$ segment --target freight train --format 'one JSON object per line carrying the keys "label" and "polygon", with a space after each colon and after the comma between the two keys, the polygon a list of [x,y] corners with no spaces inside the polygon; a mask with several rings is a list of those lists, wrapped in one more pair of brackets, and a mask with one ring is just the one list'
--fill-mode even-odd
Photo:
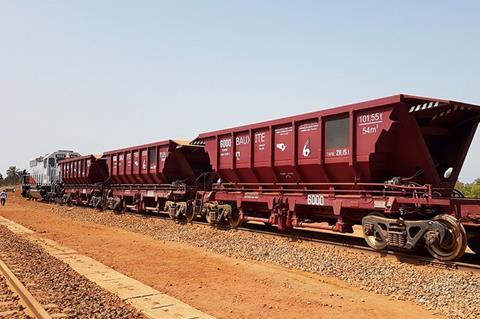
{"label": "freight train", "polygon": [[460,259],[468,246],[480,254],[480,200],[464,198],[454,187],[480,119],[480,106],[447,100],[406,95],[402,94],[280,119],[200,134],[191,142],[170,140],[109,151],[100,156],[91,155],[65,159],[60,164],[63,183],[60,202],[121,211],[168,213],[172,219],[183,219],[189,222],[201,218],[213,225],[224,224],[234,228],[244,223],[257,222],[275,226],[280,231],[302,228],[329,230],[334,232],[351,233],[354,225],[361,225],[367,244],[378,250],[389,248],[408,250],[425,247],[432,256],[443,261]]}

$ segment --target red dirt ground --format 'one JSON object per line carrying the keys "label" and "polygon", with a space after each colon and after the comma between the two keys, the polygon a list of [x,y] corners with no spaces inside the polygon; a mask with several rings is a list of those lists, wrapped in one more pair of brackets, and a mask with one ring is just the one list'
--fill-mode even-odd
{"label": "red dirt ground", "polygon": [[116,228],[111,228],[88,222],[75,221],[60,217],[54,213],[49,205],[27,201],[11,194],[6,207],[0,207],[0,215],[4,216],[64,245],[71,247],[113,268],[218,318],[353,318],[357,319],[396,318],[442,318],[410,302],[396,300],[352,287],[339,280],[284,268],[268,264],[239,260],[211,253],[198,248],[183,244],[156,240],[150,237]]}

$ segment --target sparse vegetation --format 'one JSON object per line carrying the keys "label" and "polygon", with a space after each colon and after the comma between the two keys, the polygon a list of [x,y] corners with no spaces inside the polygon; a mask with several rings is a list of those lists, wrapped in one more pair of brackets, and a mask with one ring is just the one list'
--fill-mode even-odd
{"label": "sparse vegetation", "polygon": [[16,185],[22,183],[23,176],[28,172],[25,170],[17,169],[17,167],[15,166],[11,166],[7,169],[6,173],[6,177],[4,178],[2,174],[0,172],[0,186],[5,186]]}
{"label": "sparse vegetation", "polygon": [[464,183],[460,181],[457,182],[455,188],[461,192],[467,197],[472,198],[480,198],[480,178],[476,178],[473,183]]}

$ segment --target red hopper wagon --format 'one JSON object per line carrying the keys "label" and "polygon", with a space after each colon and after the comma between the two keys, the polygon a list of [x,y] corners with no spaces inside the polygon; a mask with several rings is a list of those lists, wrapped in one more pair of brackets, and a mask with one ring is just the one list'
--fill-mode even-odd
{"label": "red hopper wagon", "polygon": [[107,163],[111,184],[110,202],[113,206],[136,211],[148,211],[157,212],[167,210],[173,217],[185,211],[188,199],[194,197],[198,185],[197,180],[199,176],[210,169],[209,161],[203,147],[194,145],[187,142],[170,140],[158,142],[105,152],[104,157]]}
{"label": "red hopper wagon", "polygon": [[104,183],[108,178],[108,173],[106,161],[99,156],[95,155],[88,155],[79,157],[71,158],[64,160],[59,163],[62,176],[62,181],[64,184],[64,189],[65,201],[86,205],[90,204],[92,197],[99,196],[103,189]]}
{"label": "red hopper wagon", "polygon": [[354,224],[362,224],[367,243],[377,250],[390,246],[412,249],[422,243],[437,259],[448,260],[459,258],[465,250],[468,236],[473,239],[469,242],[472,249],[480,251],[480,201],[466,199],[453,189],[480,119],[478,106],[452,101],[405,95],[388,97],[276,120],[200,134],[193,144],[205,145],[213,171],[217,173],[221,182],[214,185],[213,191],[203,193],[203,213],[212,224],[226,217],[234,227],[245,221],[255,221],[275,225],[281,230],[297,227],[327,229],[340,232],[351,232]]}

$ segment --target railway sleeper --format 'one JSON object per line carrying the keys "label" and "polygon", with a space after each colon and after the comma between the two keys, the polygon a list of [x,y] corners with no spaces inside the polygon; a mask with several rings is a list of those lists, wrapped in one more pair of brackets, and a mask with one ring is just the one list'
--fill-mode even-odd
{"label": "railway sleeper", "polygon": [[413,221],[398,219],[387,218],[376,214],[366,215],[362,220],[362,224],[365,240],[369,246],[377,250],[381,250],[387,247],[394,247],[408,250],[412,250],[421,245],[423,243],[431,255],[440,260],[447,261],[457,259],[461,257],[465,251],[466,247],[466,234],[462,225],[458,223],[454,217],[449,215],[439,215],[430,220],[419,220]]}

